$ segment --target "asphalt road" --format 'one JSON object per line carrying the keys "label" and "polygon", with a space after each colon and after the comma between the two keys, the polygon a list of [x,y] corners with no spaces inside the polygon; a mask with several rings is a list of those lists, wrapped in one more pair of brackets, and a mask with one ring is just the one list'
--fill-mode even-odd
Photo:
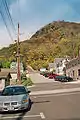
{"label": "asphalt road", "polygon": [[73,92],[75,93],[70,93],[58,94],[52,95],[54,94],[48,95],[43,95],[45,96],[40,95],[36,96],[31,96],[32,103],[30,111],[21,113],[10,113],[12,114],[8,113],[0,114],[0,120],[44,120],[42,119],[47,120],[80,120],[80,92]]}
{"label": "asphalt road", "polygon": [[37,91],[50,90],[63,89],[75,88],[79,88],[80,86],[80,84],[76,84],[66,83],[56,82],[52,82],[54,83],[42,83],[36,84],[32,87],[30,88],[32,92],[33,91]]}
{"label": "asphalt road", "polygon": [[[66,92],[62,93],[58,93],[52,94],[54,93],[41,95],[39,94],[40,95],[36,95],[32,96],[31,94],[31,107],[30,111],[18,112],[6,113],[8,112],[4,113],[1,113],[0,116],[0,120],[44,120],[42,119],[47,120],[80,120],[80,92],[69,92],[65,93]],[[41,76],[37,73],[33,74],[31,74],[32,79],[36,82],[34,82],[34,87],[33,87],[29,89],[33,92],[41,91],[50,90],[52,91],[62,89],[60,90],[66,89],[68,90],[70,88],[79,88],[80,86],[80,84],[63,83],[57,82],[56,83],[53,79],[52,81],[47,78],[45,78],[42,76]]]}
{"label": "asphalt road", "polygon": [[68,88],[66,89],[71,88],[75,88],[80,87],[80,82],[60,82],[53,80],[55,79],[50,79],[46,77],[45,78],[42,74],[41,76],[40,73],[31,73],[30,76],[34,84],[34,87],[31,88],[31,91],[35,91],[48,90],[62,89],[64,89]]}
{"label": "asphalt road", "polygon": [[49,78],[42,76],[44,75],[40,75],[40,73],[38,73],[34,72],[36,73],[31,73],[29,74],[34,84],[39,83],[50,83],[54,82],[54,79],[47,79]]}

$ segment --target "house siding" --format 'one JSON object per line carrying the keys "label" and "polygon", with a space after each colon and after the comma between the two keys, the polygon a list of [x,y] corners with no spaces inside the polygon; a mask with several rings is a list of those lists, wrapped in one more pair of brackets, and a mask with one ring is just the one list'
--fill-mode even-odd
{"label": "house siding", "polygon": [[54,66],[56,73],[57,74],[61,75],[65,75],[65,70],[66,64],[69,60],[66,58],[56,58],[54,61]]}
{"label": "house siding", "polygon": [[66,75],[71,77],[75,80],[79,80],[78,79],[80,80],[80,59],[78,58],[76,58],[72,60],[66,64]]}

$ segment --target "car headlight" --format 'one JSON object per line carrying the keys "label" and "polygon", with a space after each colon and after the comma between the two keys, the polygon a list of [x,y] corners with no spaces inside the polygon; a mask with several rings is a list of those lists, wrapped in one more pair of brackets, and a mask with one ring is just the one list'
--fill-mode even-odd
{"label": "car headlight", "polygon": [[24,103],[28,102],[28,99],[26,99],[21,102]]}

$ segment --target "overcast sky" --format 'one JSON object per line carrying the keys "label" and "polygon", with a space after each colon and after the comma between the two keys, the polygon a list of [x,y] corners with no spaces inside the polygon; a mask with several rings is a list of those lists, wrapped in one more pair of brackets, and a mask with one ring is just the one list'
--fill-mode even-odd
{"label": "overcast sky", "polygon": [[[5,11],[4,6],[1,2],[3,0],[0,0],[0,5],[1,5],[0,9],[3,13],[5,16],[5,20],[7,23],[13,37],[13,39],[16,39],[17,37],[17,24],[19,20],[20,26],[20,33],[23,35],[20,35],[20,39],[21,41],[26,39],[28,38],[38,30],[45,25],[53,21],[63,20],[73,22],[79,22],[80,20],[80,0],[6,0],[9,6],[9,10],[13,20],[16,30],[14,35],[11,27],[10,22]],[[14,43],[9,36],[8,32],[7,31],[4,23],[0,14],[0,46],[7,46]]]}

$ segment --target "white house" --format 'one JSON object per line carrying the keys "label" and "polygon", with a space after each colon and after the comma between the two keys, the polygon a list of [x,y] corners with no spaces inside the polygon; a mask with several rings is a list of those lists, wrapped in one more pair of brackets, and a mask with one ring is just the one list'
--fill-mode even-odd
{"label": "white house", "polygon": [[[10,66],[11,69],[13,69],[17,70],[17,64],[18,66],[17,62],[12,62]],[[20,71],[22,74],[24,70],[23,66],[23,63],[20,63]]]}
{"label": "white house", "polygon": [[54,69],[54,63],[49,63],[49,70],[51,73]]}
{"label": "white house", "polygon": [[65,73],[66,71],[65,72],[66,66],[66,64],[69,60],[66,58],[55,58],[54,63],[54,65],[55,73],[61,75],[67,74]]}

